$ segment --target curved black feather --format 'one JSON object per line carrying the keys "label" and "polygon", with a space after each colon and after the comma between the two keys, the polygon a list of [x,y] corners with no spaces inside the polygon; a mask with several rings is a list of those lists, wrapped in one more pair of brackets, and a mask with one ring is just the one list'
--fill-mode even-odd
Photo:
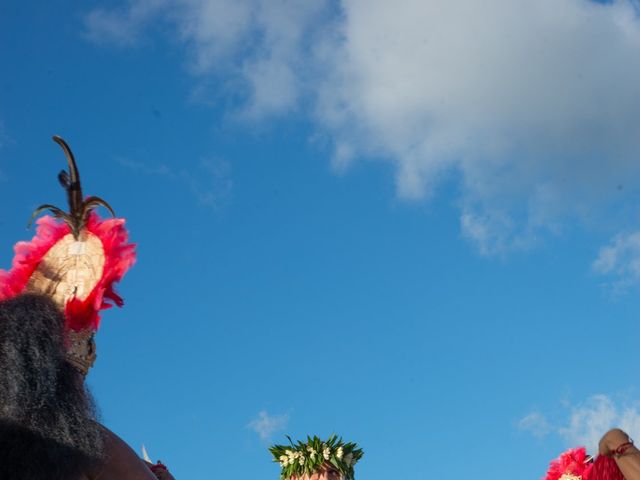
{"label": "curved black feather", "polygon": [[67,191],[70,210],[71,215],[74,216],[81,211],[83,199],[79,173],[72,151],[67,144],[61,137],[54,135],[53,140],[60,145],[67,159],[69,170],[69,179],[68,186],[64,187]]}
{"label": "curved black feather", "polygon": [[70,186],[71,182],[70,181],[69,174],[64,170],[63,170],[59,172],[58,177],[59,182],[63,188],[65,188],[66,191]]}
{"label": "curved black feather", "polygon": [[113,209],[106,201],[99,197],[93,196],[83,199],[79,172],[77,166],[74,156],[69,146],[61,137],[54,135],[53,140],[62,148],[67,160],[69,171],[62,170],[58,175],[58,181],[66,191],[69,205],[69,212],[66,212],[59,208],[49,204],[45,204],[40,206],[34,211],[28,224],[29,228],[32,224],[34,219],[43,211],[48,210],[57,218],[61,219],[70,226],[74,238],[78,239],[80,233],[85,227],[90,212],[94,209],[100,206],[106,208],[114,218],[115,214]]}
{"label": "curved black feather", "polygon": [[73,220],[69,214],[65,212],[61,209],[53,205],[49,204],[43,204],[34,210],[29,221],[27,228],[29,228],[32,224],[34,219],[41,213],[46,210],[49,210],[56,218],[60,218],[66,222],[73,230]]}
{"label": "curved black feather", "polygon": [[99,206],[105,207],[112,215],[114,217],[116,216],[114,211],[112,207],[104,200],[99,197],[95,196],[90,196],[84,201],[82,211],[83,215],[82,216],[84,219],[90,212],[90,211]]}

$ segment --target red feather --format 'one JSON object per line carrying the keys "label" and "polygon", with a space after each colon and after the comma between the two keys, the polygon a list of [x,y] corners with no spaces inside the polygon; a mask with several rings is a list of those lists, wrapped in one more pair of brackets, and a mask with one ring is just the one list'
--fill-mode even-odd
{"label": "red feather", "polygon": [[19,295],[24,289],[33,273],[42,259],[53,246],[57,242],[70,232],[69,226],[65,223],[56,221],[52,216],[44,216],[37,220],[37,226],[36,234],[30,242],[20,241],[14,247],[15,254],[12,263],[12,268],[8,271],[0,270],[0,300],[8,299]]}
{"label": "red feather", "polygon": [[[136,259],[135,244],[129,243],[124,219],[113,219],[101,220],[95,213],[91,213],[87,221],[86,230],[100,239],[104,250],[105,260],[102,276],[94,288],[84,300],[71,299],[64,308],[68,328],[79,330],[90,328],[95,330],[99,327],[100,319],[99,311],[109,308],[115,305],[121,307],[124,301],[114,290],[114,284],[121,280],[130,267],[134,264]],[[71,231],[68,225],[49,216],[45,216],[38,219],[36,234],[30,242],[20,241],[14,246],[15,254],[10,271],[0,270],[0,300],[14,297],[22,292],[42,259],[55,244]]]}
{"label": "red feather", "polygon": [[586,463],[589,457],[587,456],[585,447],[580,447],[578,448],[571,449],[563,453],[556,459],[551,462],[547,473],[543,480],[559,480],[563,475],[567,474],[576,476],[580,476],[584,479],[588,478],[589,473],[593,465],[590,463]]}
{"label": "red feather", "polygon": [[614,459],[600,455],[596,459],[590,474],[588,480],[624,480],[624,478]]}

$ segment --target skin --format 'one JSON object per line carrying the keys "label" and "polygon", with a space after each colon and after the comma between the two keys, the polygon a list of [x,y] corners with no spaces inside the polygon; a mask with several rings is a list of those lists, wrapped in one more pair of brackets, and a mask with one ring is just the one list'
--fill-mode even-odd
{"label": "skin", "polygon": [[[176,480],[169,471],[161,469],[152,469],[153,465],[140,459],[136,453],[130,448],[128,444],[114,433],[103,426],[102,427],[105,437],[106,460],[99,470],[91,473],[81,480]],[[80,381],[85,382],[88,371],[79,370],[81,374],[79,377]],[[96,349],[95,344],[93,338],[90,339],[93,353]],[[92,366],[96,356],[94,354]]]}
{"label": "skin", "polygon": [[296,476],[291,477],[291,480],[341,480],[341,475],[335,470],[331,468],[327,468],[321,472],[315,473],[309,477],[305,476],[300,478],[294,477]]}
{"label": "skin", "polygon": [[[156,480],[156,477],[149,468],[123,440],[105,427],[104,431],[105,441],[106,461],[98,470],[87,475],[84,480]],[[161,480],[173,480],[173,477],[167,477]]]}
{"label": "skin", "polygon": [[626,480],[640,480],[640,450],[634,446],[630,446],[621,456],[617,457],[613,453],[617,448],[625,443],[630,441],[629,436],[623,431],[617,428],[609,431],[603,436],[599,443],[599,454],[607,456],[613,456],[619,468]]}

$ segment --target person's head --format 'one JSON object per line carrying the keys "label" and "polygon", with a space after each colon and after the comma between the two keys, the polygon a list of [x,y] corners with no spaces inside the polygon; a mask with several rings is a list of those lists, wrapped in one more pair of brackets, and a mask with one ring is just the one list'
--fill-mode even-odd
{"label": "person's head", "polygon": [[[0,478],[12,478],[2,473],[8,461],[31,469],[31,463],[41,463],[43,468],[54,468],[54,472],[70,472],[102,456],[102,434],[98,424],[91,396],[85,388],[82,374],[67,361],[66,336],[63,316],[57,307],[49,298],[39,295],[23,295],[0,303]],[[65,478],[53,475],[49,478]],[[14,455],[8,460],[6,455]]]}
{"label": "person's head", "polygon": [[321,471],[314,473],[310,476],[306,476],[301,478],[292,477],[292,480],[340,480],[343,478],[339,472],[332,466],[328,463]]}
{"label": "person's head", "polygon": [[90,329],[76,331],[71,329],[67,329],[66,336],[66,359],[75,369],[81,373],[83,378],[87,375],[89,371],[93,366],[97,357],[97,350],[94,338],[94,331]]}

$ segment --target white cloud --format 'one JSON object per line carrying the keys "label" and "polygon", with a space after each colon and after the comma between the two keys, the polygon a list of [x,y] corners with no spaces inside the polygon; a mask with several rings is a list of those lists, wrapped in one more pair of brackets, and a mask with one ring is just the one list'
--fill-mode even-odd
{"label": "white cloud", "polygon": [[518,429],[531,432],[536,437],[540,438],[549,434],[553,429],[544,415],[539,412],[535,411],[526,415],[526,416],[519,420],[518,425]]}
{"label": "white cloud", "polygon": [[114,44],[121,47],[133,46],[139,41],[142,30],[151,19],[170,4],[167,0],[138,0],[129,2],[127,8],[116,10],[111,10],[100,8],[92,11],[84,17],[85,29],[84,35],[87,39],[98,44]]}
{"label": "white cloud", "polygon": [[230,198],[233,186],[230,174],[231,167],[229,162],[219,159],[201,159],[197,168],[193,171],[182,170],[179,173],[180,178],[185,182],[200,204],[209,207],[216,209],[222,206]]}
{"label": "white cloud", "polygon": [[593,269],[598,273],[606,275],[614,275],[618,279],[612,284],[615,290],[623,290],[631,285],[640,282],[640,231],[616,236],[607,246],[601,248],[597,258],[593,264]]}
{"label": "white cloud", "polygon": [[271,415],[265,411],[260,411],[257,418],[251,421],[247,426],[258,434],[263,441],[269,440],[273,434],[286,428],[289,420],[289,414]]}
{"label": "white cloud", "polygon": [[635,438],[640,432],[640,402],[615,402],[610,396],[599,394],[589,398],[584,402],[569,407],[568,418],[555,422],[550,420],[542,413],[535,411],[524,416],[518,423],[518,429],[531,432],[535,436],[540,438],[552,434],[560,436],[563,440],[567,447],[586,446],[589,453],[596,453],[598,449],[598,443],[601,437],[610,429],[616,427],[621,428]]}
{"label": "white cloud", "polygon": [[[582,404],[572,407],[570,417],[568,422],[565,426],[559,427],[558,432],[564,438],[568,445],[586,445],[590,452],[596,452],[598,443],[603,434],[614,426],[619,426],[624,429],[624,425],[618,424],[621,420],[619,409],[609,397],[604,395],[595,395]],[[639,415],[636,410],[635,415]]]}
{"label": "white cloud", "polygon": [[172,27],[172,37],[184,45],[190,69],[199,83],[223,79],[219,84],[246,99],[242,113],[254,119],[304,108],[335,146],[333,165],[342,170],[366,157],[393,163],[398,196],[410,200],[428,199],[445,178],[455,177],[459,183],[460,224],[463,235],[474,242],[482,253],[491,254],[530,247],[546,235],[560,233],[568,220],[590,223],[613,207],[628,203],[640,189],[640,61],[640,21],[635,0],[616,0],[605,4],[587,0],[447,0],[342,0],[336,13],[328,0],[184,0],[164,3],[160,0],[131,0],[124,11],[92,11],[86,18],[87,36],[97,41],[108,40],[123,45],[137,42],[145,28],[160,19]]}
{"label": "white cloud", "polygon": [[315,34],[319,19],[327,8],[328,0],[309,0],[298,2],[283,0],[182,0],[171,2],[164,0],[132,0],[125,8],[118,10],[97,9],[85,15],[85,37],[98,44],[113,44],[119,46],[140,45],[143,32],[160,20],[173,27],[173,38],[186,46],[188,68],[199,81],[206,81],[208,75],[218,80],[222,74],[224,80],[238,89],[247,98],[241,114],[253,118],[259,118],[272,113],[281,113],[297,108],[307,70],[311,68],[307,53],[310,42],[309,38]]}
{"label": "white cloud", "polygon": [[[624,0],[605,5],[583,0],[490,1],[458,0],[446,2],[415,0],[389,2],[382,0],[345,0],[344,19],[335,40],[328,42],[326,61],[328,77],[323,80],[317,115],[344,151],[347,145],[353,161],[362,156],[382,157],[395,164],[398,195],[408,199],[428,198],[448,172],[457,172],[461,186],[461,229],[485,253],[495,253],[513,248],[527,248],[539,233],[558,231],[563,218],[586,218],[615,198],[617,184],[639,177],[640,123],[640,57],[640,22],[631,3]],[[341,166],[349,160],[340,155]],[[638,180],[630,188],[640,187]]]}
{"label": "white cloud", "polygon": [[163,164],[153,166],[119,157],[118,162],[125,167],[137,173],[145,175],[166,177],[182,184],[186,187],[201,205],[215,209],[223,207],[230,198],[233,190],[233,182],[231,176],[231,164],[225,160],[218,158],[202,158],[195,168],[175,170]]}

